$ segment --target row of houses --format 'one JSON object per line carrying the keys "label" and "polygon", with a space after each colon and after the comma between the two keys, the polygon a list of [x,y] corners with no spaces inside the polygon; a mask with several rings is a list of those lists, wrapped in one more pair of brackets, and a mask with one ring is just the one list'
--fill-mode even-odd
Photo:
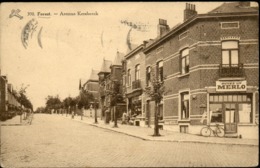
{"label": "row of houses", "polygon": [[17,111],[21,109],[22,107],[19,101],[20,94],[15,90],[14,90],[12,85],[10,82],[9,84],[6,76],[0,76],[0,109],[1,115],[11,111]]}
{"label": "row of houses", "polygon": [[[259,95],[259,54],[258,31],[259,33],[258,12],[258,7],[251,7],[249,2],[233,2],[231,3],[225,3],[213,10],[205,14],[197,14],[195,5],[187,3],[184,12],[184,19],[182,23],[170,28],[166,20],[160,19],[157,27],[158,31],[157,38],[147,40],[132,49],[125,54],[117,52],[114,61],[104,60],[101,69],[97,71],[92,70],[91,76],[84,86],[88,90],[94,93],[100,104],[103,118],[106,114],[106,110],[110,112],[112,121],[113,119],[115,108],[119,111],[118,118],[125,111],[131,116],[135,116],[134,121],[135,125],[142,126],[146,126],[154,123],[154,117],[155,101],[146,95],[144,91],[146,87],[151,87],[151,80],[154,75],[159,81],[163,81],[166,91],[159,105],[159,123],[163,129],[171,130],[185,133],[198,134],[205,124],[209,124],[213,127],[217,124],[221,125],[225,130],[227,136],[241,136],[245,138],[254,138],[258,137]],[[122,100],[120,105],[111,108],[111,95],[107,94],[109,90],[114,89],[115,82],[120,84],[120,95],[122,95]]]}

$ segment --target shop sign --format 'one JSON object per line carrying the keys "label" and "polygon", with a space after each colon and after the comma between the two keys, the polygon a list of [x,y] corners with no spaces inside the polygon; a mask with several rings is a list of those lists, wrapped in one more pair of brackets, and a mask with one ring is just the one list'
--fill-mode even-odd
{"label": "shop sign", "polygon": [[245,81],[216,81],[216,91],[233,91],[231,92],[236,91],[246,91],[247,89],[247,82]]}

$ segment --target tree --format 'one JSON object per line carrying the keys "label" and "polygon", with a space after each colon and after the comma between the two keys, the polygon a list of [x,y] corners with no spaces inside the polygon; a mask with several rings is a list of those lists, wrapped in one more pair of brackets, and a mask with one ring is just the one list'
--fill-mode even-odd
{"label": "tree", "polygon": [[59,96],[57,95],[56,97],[50,96],[49,95],[46,99],[46,108],[49,109],[53,109],[57,110],[58,109],[61,107],[61,102]]}
{"label": "tree", "polygon": [[20,97],[18,99],[21,104],[22,105],[26,108],[33,110],[33,106],[31,102],[27,97],[26,94],[26,90],[29,86],[28,84],[25,88],[22,84],[22,86],[19,91]]}
{"label": "tree", "polygon": [[[121,88],[121,84],[120,81],[113,81],[111,89],[106,91],[107,95],[110,95],[111,100],[110,103],[110,107],[112,108],[116,106],[117,106],[118,103],[122,103],[123,102],[123,98],[120,88]],[[118,127],[117,124],[117,119],[118,113],[117,108],[115,108],[114,115],[114,127]]]}
{"label": "tree", "polygon": [[160,103],[163,98],[163,96],[165,93],[165,89],[163,79],[161,82],[159,79],[154,73],[155,72],[151,70],[151,76],[152,74],[150,81],[151,79],[151,86],[146,87],[144,91],[150,98],[151,96],[151,100],[154,100],[155,102],[154,120],[154,135],[152,136],[160,136],[159,131],[158,121],[159,115],[159,109],[158,107]]}
{"label": "tree", "polygon": [[80,94],[76,99],[78,106],[79,110],[80,109],[84,107],[85,108],[89,108],[90,104],[90,102],[93,102],[94,101],[94,97],[93,94],[88,92],[89,91],[83,90],[80,92]]}

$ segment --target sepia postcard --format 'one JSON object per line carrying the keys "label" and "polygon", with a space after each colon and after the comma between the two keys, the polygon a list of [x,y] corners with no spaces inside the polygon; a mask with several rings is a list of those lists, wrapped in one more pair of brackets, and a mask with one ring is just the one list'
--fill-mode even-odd
{"label": "sepia postcard", "polygon": [[223,2],[219,1],[205,2],[194,1],[190,2],[21,2],[5,2],[0,4],[0,117],[1,124],[0,135],[0,167],[152,167],[254,167],[259,165],[259,7],[257,2],[251,1]]}

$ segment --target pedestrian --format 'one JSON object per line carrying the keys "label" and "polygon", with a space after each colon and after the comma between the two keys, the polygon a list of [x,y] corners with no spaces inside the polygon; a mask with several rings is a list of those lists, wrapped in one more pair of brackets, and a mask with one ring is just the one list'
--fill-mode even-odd
{"label": "pedestrian", "polygon": [[124,112],[122,116],[122,124],[126,124],[127,116],[126,112]]}
{"label": "pedestrian", "polygon": [[72,111],[72,119],[74,119],[74,111]]}

